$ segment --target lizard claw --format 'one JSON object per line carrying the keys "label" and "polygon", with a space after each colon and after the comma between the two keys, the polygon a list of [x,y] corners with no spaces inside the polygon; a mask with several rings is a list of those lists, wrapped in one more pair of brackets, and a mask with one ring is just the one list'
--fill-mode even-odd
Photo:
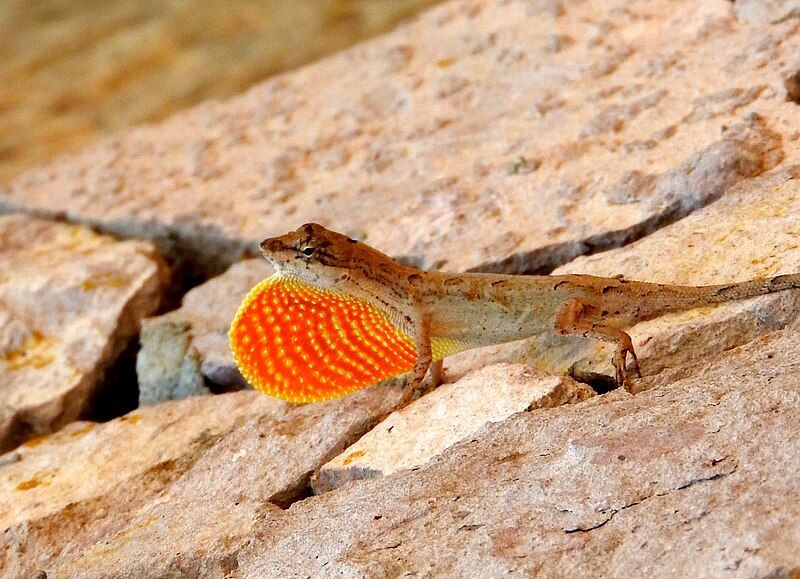
{"label": "lizard claw", "polygon": [[623,387],[631,394],[635,394],[635,386],[628,373],[627,364],[627,354],[631,355],[632,368],[638,377],[642,377],[637,357],[633,349],[623,348],[616,351],[613,361],[615,369],[617,387]]}

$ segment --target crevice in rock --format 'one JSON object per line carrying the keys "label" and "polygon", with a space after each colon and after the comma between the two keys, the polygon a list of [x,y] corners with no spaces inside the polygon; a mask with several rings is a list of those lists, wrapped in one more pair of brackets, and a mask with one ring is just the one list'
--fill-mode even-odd
{"label": "crevice in rock", "polygon": [[133,336],[123,350],[107,369],[99,383],[87,410],[81,418],[87,420],[99,422],[105,422],[126,414],[138,408],[138,383],[135,368],[136,355],[138,351],[138,334]]}
{"label": "crevice in rock", "polygon": [[[609,204],[641,203],[652,212],[652,216],[624,229],[609,231],[510,255],[500,260],[488,261],[472,267],[469,271],[498,273],[545,274],[581,255],[589,255],[627,245],[683,218],[718,199],[739,182],[756,177],[777,166],[784,157],[780,135],[768,128],[765,121],[758,114],[751,114],[738,124],[727,129],[723,137],[689,157],[669,171],[658,175],[626,175],[606,193]],[[0,194],[0,213],[22,213],[86,226],[121,239],[145,239],[154,242],[175,273],[175,289],[178,296],[224,271],[233,264],[245,258],[259,255],[258,240],[239,239],[218,225],[202,221],[200,217],[185,218],[179,222],[164,223],[154,220],[119,219],[99,220],[64,211],[29,209],[2,199]],[[407,255],[398,258],[405,263],[421,263],[417,256]]]}
{"label": "crevice in rock", "polygon": [[786,91],[786,101],[800,104],[800,68],[787,75],[784,81],[784,87]]}
{"label": "crevice in rock", "polygon": [[619,387],[613,377],[609,375],[595,372],[583,371],[571,368],[568,375],[578,382],[585,384],[594,390],[598,395],[602,395],[612,391]]}
{"label": "crevice in rock", "polygon": [[236,262],[259,255],[258,240],[247,241],[233,238],[225,234],[215,225],[199,223],[187,224],[167,224],[154,221],[118,220],[100,220],[72,214],[67,211],[51,211],[25,208],[2,199],[2,190],[0,190],[0,214],[22,214],[43,219],[87,227],[99,233],[106,234],[121,240],[141,240],[153,242],[173,273],[171,288],[159,313],[164,313],[178,307],[183,296],[189,290],[222,273]]}
{"label": "crevice in rock", "polygon": [[609,204],[640,203],[656,207],[651,216],[627,228],[595,234],[584,238],[548,245],[531,251],[515,253],[501,260],[481,264],[470,269],[475,272],[530,274],[546,274],[582,255],[589,255],[625,246],[678,221],[721,198],[738,183],[755,178],[776,167],[785,158],[781,136],[767,127],[763,118],[756,114],[751,114],[741,123],[728,129],[724,137],[689,157],[669,171],[659,175],[644,175],[638,172],[625,176],[605,193]]}
{"label": "crevice in rock", "polygon": [[282,492],[269,498],[271,503],[284,510],[288,509],[295,503],[314,496],[315,494],[311,484],[312,474],[314,473],[309,472],[304,475],[298,483],[286,489]]}
{"label": "crevice in rock", "polygon": [[611,508],[603,512],[607,516],[598,522],[586,525],[577,525],[565,528],[564,532],[568,534],[579,532],[590,532],[602,527],[612,520],[618,513],[643,503],[648,500],[654,497],[662,497],[668,495],[672,492],[683,490],[692,486],[726,477],[736,472],[738,468],[738,463],[731,457],[727,456],[721,459],[711,461],[712,467],[724,463],[731,465],[731,469],[713,473],[706,476],[699,476],[683,483],[673,488],[647,495],[616,508]]}

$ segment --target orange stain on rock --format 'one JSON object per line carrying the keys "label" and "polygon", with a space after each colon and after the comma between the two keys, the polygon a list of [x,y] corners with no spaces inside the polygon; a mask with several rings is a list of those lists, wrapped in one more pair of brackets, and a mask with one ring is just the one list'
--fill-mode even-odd
{"label": "orange stain on rock", "polygon": [[414,367],[417,356],[411,337],[396,327],[385,313],[364,300],[344,293],[320,289],[276,275],[255,286],[245,298],[236,314],[229,333],[230,343],[238,368],[247,381],[256,388],[274,397],[297,403],[317,402],[345,395],[384,379],[406,373]]}
{"label": "orange stain on rock", "polygon": [[49,481],[37,479],[34,478],[20,483],[16,486],[16,490],[22,491],[26,491],[39,486],[44,485],[50,485]]}
{"label": "orange stain on rock", "polygon": [[358,458],[363,457],[366,453],[362,450],[357,450],[348,455],[343,461],[343,464],[346,466]]}
{"label": "orange stain on rock", "polygon": [[49,434],[47,435],[42,435],[28,440],[22,444],[23,447],[30,448],[38,446],[43,443],[47,441],[50,436]]}

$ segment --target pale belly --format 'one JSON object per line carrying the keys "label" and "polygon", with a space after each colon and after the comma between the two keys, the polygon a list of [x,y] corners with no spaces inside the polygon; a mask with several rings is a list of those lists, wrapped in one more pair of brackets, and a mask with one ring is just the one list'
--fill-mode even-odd
{"label": "pale belly", "polygon": [[533,336],[552,329],[555,316],[553,304],[509,304],[505,305],[492,301],[468,300],[456,296],[452,297],[447,296],[423,305],[423,314],[428,323],[435,360],[463,350],[482,346],[509,342]]}

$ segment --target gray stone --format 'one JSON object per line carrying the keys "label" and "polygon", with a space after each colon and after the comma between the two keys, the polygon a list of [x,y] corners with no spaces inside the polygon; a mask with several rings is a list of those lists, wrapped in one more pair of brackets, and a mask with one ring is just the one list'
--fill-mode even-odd
{"label": "gray stone", "polygon": [[191,344],[190,327],[186,324],[177,324],[168,322],[146,326],[140,336],[142,346],[137,355],[137,373],[139,389],[139,406],[150,406],[169,400],[180,399],[195,395],[210,394],[210,390],[206,387],[200,370],[201,364],[197,350]]}
{"label": "gray stone", "polygon": [[227,331],[238,307],[247,292],[260,281],[272,275],[273,269],[263,258],[238,263],[219,276],[189,291],[185,296],[181,308],[161,316],[145,320],[142,327],[141,346],[137,359],[140,405],[149,405],[193,395],[210,393],[209,384],[216,391],[236,390],[249,387],[238,372],[228,342]]}

